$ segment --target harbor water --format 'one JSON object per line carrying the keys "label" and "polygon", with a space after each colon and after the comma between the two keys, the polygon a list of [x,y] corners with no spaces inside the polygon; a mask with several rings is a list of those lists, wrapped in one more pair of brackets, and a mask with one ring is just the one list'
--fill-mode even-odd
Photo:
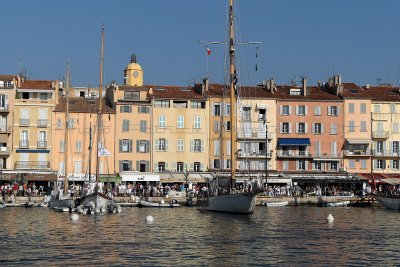
{"label": "harbor water", "polygon": [[[156,209],[124,208],[121,214],[103,215],[80,215],[78,221],[71,221],[69,213],[58,213],[47,208],[0,208],[0,266],[24,265],[29,266],[68,266],[72,265],[121,266],[400,266],[400,249],[399,212],[393,211],[378,207],[370,208],[340,207],[330,208],[285,206],[287,207],[256,207],[255,213],[248,215],[236,215],[206,212],[201,212],[194,207],[189,207]],[[155,219],[151,225],[145,222],[149,214]],[[334,218],[334,223],[327,223],[327,218],[330,213]]]}

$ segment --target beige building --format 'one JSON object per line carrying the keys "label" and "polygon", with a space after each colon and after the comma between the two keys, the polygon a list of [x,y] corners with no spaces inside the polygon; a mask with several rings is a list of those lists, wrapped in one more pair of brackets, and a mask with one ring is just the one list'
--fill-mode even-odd
{"label": "beige building", "polygon": [[[65,176],[65,169],[68,174],[68,181],[87,181],[90,176],[93,180],[96,172],[96,157],[97,119],[97,115],[99,99],[88,99],[80,97],[69,97],[69,112],[68,143],[65,142],[66,116],[66,98],[62,97],[53,112],[52,146],[52,169],[58,172],[58,180],[63,180]],[[109,156],[105,155],[99,157],[99,174],[105,177],[109,175],[113,176],[116,170],[114,166],[115,158],[114,130],[115,122],[115,111],[106,106],[103,101],[102,124],[102,128],[100,132],[100,146],[105,148],[109,152]],[[67,149],[67,160],[65,157]]]}
{"label": "beige building", "polygon": [[51,133],[52,119],[52,112],[58,100],[58,95],[59,85],[57,81],[43,80],[23,80],[16,90],[15,101],[13,111],[13,115],[14,119],[13,123],[14,131],[13,129],[12,156],[14,163],[13,167],[16,171],[26,173],[47,172],[51,170],[52,156],[52,137]]}

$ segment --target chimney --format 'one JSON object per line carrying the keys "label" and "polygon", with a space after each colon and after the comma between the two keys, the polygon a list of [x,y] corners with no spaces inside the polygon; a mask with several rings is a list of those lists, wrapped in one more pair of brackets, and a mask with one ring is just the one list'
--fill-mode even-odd
{"label": "chimney", "polygon": [[267,88],[271,91],[272,95],[274,93],[274,89],[276,89],[275,82],[273,78],[270,78]]}
{"label": "chimney", "polygon": [[302,80],[303,90],[303,96],[306,96],[307,94],[307,78],[305,77],[304,76]]}
{"label": "chimney", "polygon": [[370,87],[369,83],[366,84],[366,89],[369,89]]}

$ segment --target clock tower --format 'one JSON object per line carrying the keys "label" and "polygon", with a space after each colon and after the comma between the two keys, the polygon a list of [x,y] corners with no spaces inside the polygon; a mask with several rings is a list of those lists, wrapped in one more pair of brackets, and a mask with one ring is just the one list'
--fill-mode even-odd
{"label": "clock tower", "polygon": [[132,53],[130,63],[129,63],[124,71],[124,85],[133,86],[143,86],[143,72],[142,68],[136,61],[136,55]]}

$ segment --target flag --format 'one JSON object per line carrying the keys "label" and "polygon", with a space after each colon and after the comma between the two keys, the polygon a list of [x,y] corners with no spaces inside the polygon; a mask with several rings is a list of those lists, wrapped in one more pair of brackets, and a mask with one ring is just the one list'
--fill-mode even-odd
{"label": "flag", "polygon": [[107,157],[111,156],[111,153],[103,146],[102,145],[100,142],[98,145],[99,149],[98,147],[98,156],[100,157],[105,156]]}
{"label": "flag", "polygon": [[211,51],[208,46],[206,46],[206,50],[208,55],[212,54],[211,53]]}

